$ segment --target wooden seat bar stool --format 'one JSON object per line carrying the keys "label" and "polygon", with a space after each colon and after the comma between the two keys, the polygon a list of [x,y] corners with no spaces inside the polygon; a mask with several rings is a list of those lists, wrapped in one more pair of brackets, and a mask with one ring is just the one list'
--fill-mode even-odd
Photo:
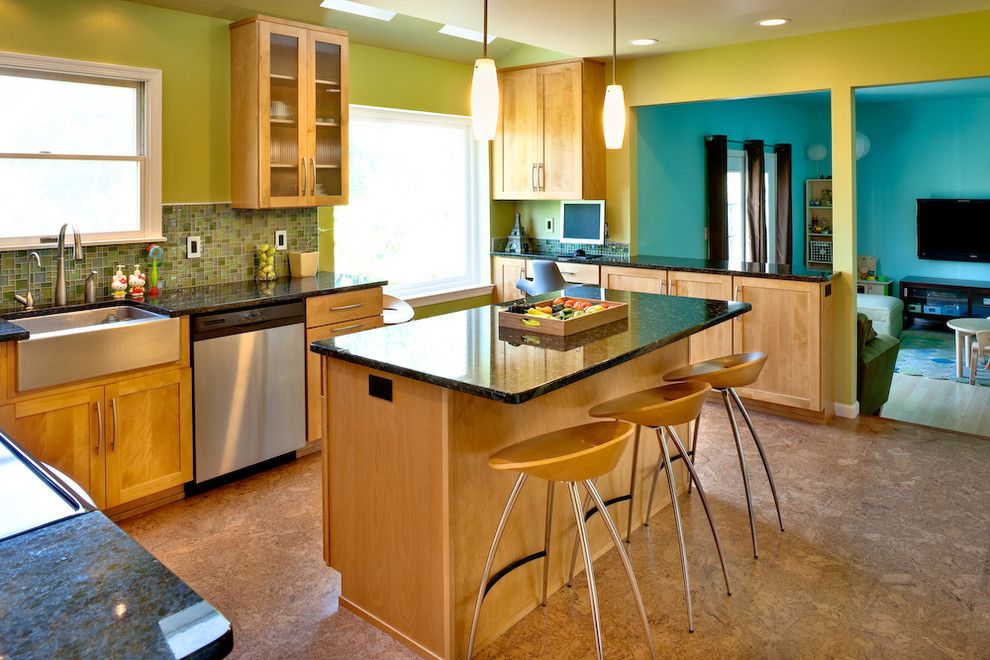
{"label": "wooden seat bar stool", "polygon": [[[546,606],[550,533],[554,487],[557,482],[563,482],[568,489],[574,513],[587,573],[597,657],[603,657],[600,617],[590,549],[577,483],[582,483],[590,499],[602,509],[602,517],[621,560],[641,617],[651,658],[656,657],[648,618],[635,575],[619,534],[607,512],[593,481],[614,469],[621,457],[625,446],[635,429],[632,424],[614,421],[590,423],[553,432],[527,439],[498,451],[489,457],[488,462],[492,469],[519,473],[496,529],[482,576],[473,616],[467,650],[467,658],[472,656],[478,624],[484,598],[497,581],[516,568],[533,559],[543,558],[543,583],[542,604]],[[529,476],[548,481],[545,542],[543,552],[534,554],[511,564],[490,579],[494,559],[507,522],[523,485]]]}
{"label": "wooden seat bar stool", "polygon": [[[711,388],[721,393],[733,433],[742,475],[750,524],[754,558],[759,556],[748,471],[738,426],[729,399],[735,402],[749,429],[762,461],[771,489],[777,513],[780,530],[784,529],[777,490],[764,448],[747,410],[735,389],[748,386],[758,380],[768,356],[761,352],[750,352],[720,357],[689,365],[665,374],[662,379],[669,382],[692,382],[709,384]],[[696,453],[700,420],[700,415],[694,426],[691,451],[692,456]]]}
{"label": "wooden seat bar stool", "polygon": [[[718,531],[704,491],[689,455],[673,427],[693,421],[698,417],[711,387],[705,383],[678,383],[665,385],[619,397],[593,407],[588,413],[593,417],[614,419],[635,423],[637,440],[643,426],[655,430],[662,457],[654,471],[653,482],[654,489],[660,470],[665,472],[669,490],[680,552],[689,630],[693,631],[693,612],[686,549],[672,466],[673,459],[680,458],[685,463],[692,481],[696,484],[707,516],[721,565],[727,592],[731,596],[731,586]],[[633,457],[633,480],[630,486],[630,506],[629,523],[630,529],[634,499],[638,445],[637,441]],[[672,458],[666,443],[668,434],[680,453]],[[570,585],[573,577],[574,562],[572,557]],[[602,505],[596,501],[599,512]],[[652,507],[652,490],[649,507]]]}

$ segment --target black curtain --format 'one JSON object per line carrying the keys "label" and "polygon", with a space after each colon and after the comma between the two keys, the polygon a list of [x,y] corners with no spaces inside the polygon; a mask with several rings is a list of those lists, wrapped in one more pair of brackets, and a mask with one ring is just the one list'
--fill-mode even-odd
{"label": "black curtain", "polygon": [[777,171],[776,180],[776,253],[773,260],[777,263],[787,265],[791,264],[793,257],[792,232],[792,148],[790,144],[777,144],[774,148],[776,156],[776,167]]}
{"label": "black curtain", "polygon": [[766,263],[767,259],[766,214],[765,202],[766,196],[765,173],[764,144],[763,140],[746,140],[743,147],[747,157],[746,226],[746,260],[758,263]]}
{"label": "black curtain", "polygon": [[708,233],[709,237],[708,248],[709,259],[724,261],[728,259],[727,182],[728,150],[728,138],[724,135],[705,136],[707,204]]}

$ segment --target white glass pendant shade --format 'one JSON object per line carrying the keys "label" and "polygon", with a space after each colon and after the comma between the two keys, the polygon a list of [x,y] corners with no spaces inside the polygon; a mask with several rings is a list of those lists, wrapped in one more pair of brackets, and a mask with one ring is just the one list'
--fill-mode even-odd
{"label": "white glass pendant shade", "polygon": [[626,112],[623,89],[621,85],[613,84],[607,86],[605,94],[603,121],[605,145],[607,149],[621,149],[623,145],[626,119]]}
{"label": "white glass pendant shade", "polygon": [[855,136],[855,158],[858,160],[866,156],[870,152],[871,146],[869,138],[864,134],[857,132]]}
{"label": "white glass pendant shade", "polygon": [[494,139],[497,125],[499,105],[499,95],[497,74],[495,60],[488,58],[480,58],[475,61],[471,92],[471,109],[473,134],[477,141],[489,141]]}

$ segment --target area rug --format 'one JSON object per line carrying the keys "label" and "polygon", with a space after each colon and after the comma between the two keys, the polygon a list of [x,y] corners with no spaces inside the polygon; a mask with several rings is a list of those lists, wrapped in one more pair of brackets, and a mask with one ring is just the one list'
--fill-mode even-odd
{"label": "area rug", "polygon": [[[924,329],[905,329],[901,337],[901,345],[894,372],[905,375],[918,376],[934,379],[961,382],[968,382],[969,368],[964,366],[964,378],[957,378],[955,374],[955,346],[954,333],[950,332]],[[990,374],[985,370],[979,370],[977,376],[977,384],[990,387]]]}

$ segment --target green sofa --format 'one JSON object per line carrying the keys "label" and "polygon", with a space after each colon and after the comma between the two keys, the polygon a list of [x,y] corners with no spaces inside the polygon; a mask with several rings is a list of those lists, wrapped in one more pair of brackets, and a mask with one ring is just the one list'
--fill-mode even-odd
{"label": "green sofa", "polygon": [[864,314],[860,313],[857,320],[858,361],[857,399],[860,406],[860,415],[876,415],[888,398],[901,340],[889,335],[877,334],[873,328],[872,321]]}

